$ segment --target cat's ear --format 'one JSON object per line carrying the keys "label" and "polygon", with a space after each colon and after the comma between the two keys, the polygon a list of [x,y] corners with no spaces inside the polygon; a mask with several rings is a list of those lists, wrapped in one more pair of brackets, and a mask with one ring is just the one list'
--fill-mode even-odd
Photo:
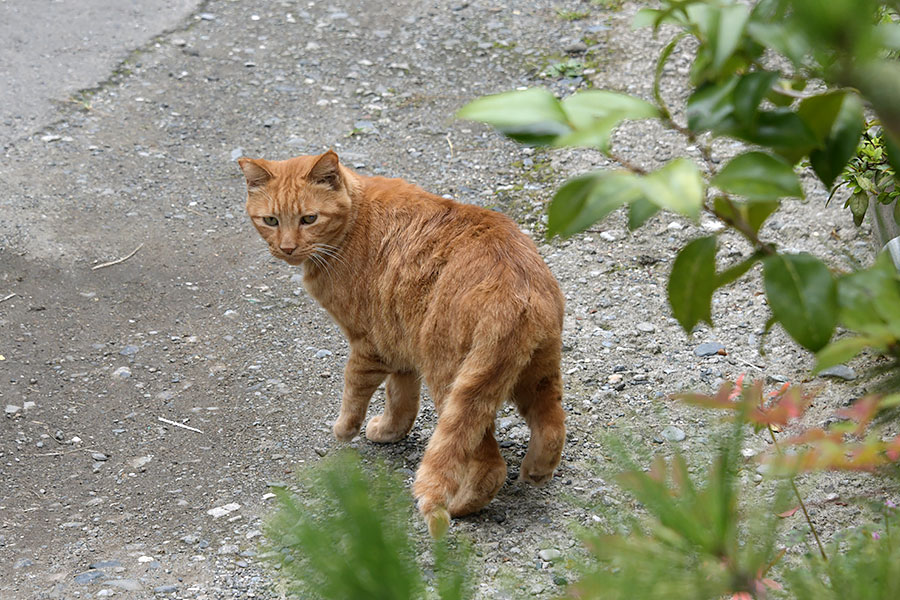
{"label": "cat's ear", "polygon": [[247,182],[248,190],[253,190],[264,186],[273,177],[272,173],[263,166],[260,161],[244,157],[239,159],[238,163],[244,173]]}
{"label": "cat's ear", "polygon": [[307,177],[310,182],[322,184],[326,185],[334,190],[339,190],[342,186],[342,176],[340,170],[339,160],[337,154],[332,150],[330,150],[320,156],[317,161],[311,169]]}

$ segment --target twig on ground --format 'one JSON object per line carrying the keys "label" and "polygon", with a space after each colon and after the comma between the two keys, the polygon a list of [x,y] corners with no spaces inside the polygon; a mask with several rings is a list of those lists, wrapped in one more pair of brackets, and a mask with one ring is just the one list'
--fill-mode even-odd
{"label": "twig on ground", "polygon": [[142,243],[129,254],[121,258],[94,266],[90,269],[95,270],[115,265],[124,262],[132,257],[143,247],[143,243]]}
{"label": "twig on ground", "polygon": [[39,453],[32,455],[37,457],[54,456],[60,456],[82,451],[94,453],[99,451],[89,448],[74,448],[69,450],[56,452],[43,453]]}
{"label": "twig on ground", "polygon": [[165,423],[199,433],[203,433],[202,431],[193,427],[174,421],[162,417],[158,417],[158,420]]}
{"label": "twig on ground", "polygon": [[761,371],[762,371],[766,370],[764,368],[759,366],[744,359],[737,357],[733,357],[739,362],[740,362],[745,365],[748,366],[752,367]]}
{"label": "twig on ground", "polygon": [[450,134],[448,133],[445,138],[448,144],[450,151],[450,158],[453,159],[454,157],[454,148],[450,138]]}
{"label": "twig on ground", "polygon": [[11,293],[9,294],[1,299],[0,298],[0,303],[4,302],[13,298],[14,296],[15,298],[18,294],[15,293]]}

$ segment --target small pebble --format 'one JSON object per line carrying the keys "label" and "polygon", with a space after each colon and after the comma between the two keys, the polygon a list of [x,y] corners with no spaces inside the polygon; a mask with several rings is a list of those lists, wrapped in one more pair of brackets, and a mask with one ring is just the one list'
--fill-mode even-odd
{"label": "small pebble", "polygon": [[315,451],[318,456],[322,457],[326,456],[327,452],[327,449],[319,447],[318,447],[314,449],[316,450]]}
{"label": "small pebble", "polygon": [[105,577],[105,572],[98,570],[92,570],[76,575],[74,578],[75,583],[81,584],[83,585],[92,583],[104,577]]}
{"label": "small pebble", "polygon": [[110,580],[103,583],[109,586],[114,587],[128,591],[141,591],[145,588],[137,580],[131,579],[119,579],[115,580]]}
{"label": "small pebble", "polygon": [[685,432],[679,428],[674,426],[668,426],[661,432],[661,436],[665,439],[671,442],[679,442],[684,440],[686,436]]}
{"label": "small pebble", "polygon": [[715,355],[725,351],[725,347],[723,344],[716,342],[708,342],[698,345],[694,350],[694,354],[699,357],[706,357]]}
{"label": "small pebble", "polygon": [[125,366],[121,366],[113,371],[112,377],[119,379],[126,379],[131,377],[132,373],[129,367]]}
{"label": "small pebble", "polygon": [[855,371],[851,368],[844,365],[838,365],[822,370],[819,374],[820,377],[829,377],[851,381],[857,378]]}
{"label": "small pebble", "polygon": [[173,584],[164,585],[158,586],[153,589],[154,593],[161,594],[168,594],[173,593],[177,591],[177,585]]}
{"label": "small pebble", "polygon": [[546,562],[552,562],[562,557],[562,553],[558,550],[553,548],[541,550],[538,554],[540,559]]}
{"label": "small pebble", "polygon": [[8,415],[14,415],[20,411],[21,407],[14,405],[6,405],[5,410],[5,414]]}
{"label": "small pebble", "polygon": [[655,331],[655,327],[652,323],[646,322],[639,322],[636,326],[639,331],[646,333],[651,333]]}

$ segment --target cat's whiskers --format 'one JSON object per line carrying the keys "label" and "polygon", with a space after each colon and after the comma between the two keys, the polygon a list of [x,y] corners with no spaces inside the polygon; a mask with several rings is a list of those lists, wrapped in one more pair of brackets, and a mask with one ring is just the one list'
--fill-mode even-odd
{"label": "cat's whiskers", "polygon": [[308,259],[313,261],[326,276],[329,282],[332,295],[334,292],[334,277],[331,268],[326,260],[321,256],[315,252],[314,252],[309,255]]}
{"label": "cat's whiskers", "polygon": [[[336,265],[349,270],[350,267],[345,258],[341,256],[340,251],[342,249],[327,244],[319,243],[314,243],[312,246],[316,254],[320,255],[326,263],[336,263]],[[335,273],[336,276],[341,273]]]}

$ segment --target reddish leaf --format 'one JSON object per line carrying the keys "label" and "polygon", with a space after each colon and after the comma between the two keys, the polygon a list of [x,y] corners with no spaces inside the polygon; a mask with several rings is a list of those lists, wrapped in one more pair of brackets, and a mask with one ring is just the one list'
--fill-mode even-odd
{"label": "reddish leaf", "polygon": [[778,513],[777,516],[781,518],[786,518],[790,517],[795,514],[800,507],[799,508],[799,505],[781,513]]}
{"label": "reddish leaf", "polygon": [[857,400],[850,408],[841,410],[837,412],[837,416],[847,417],[858,423],[855,434],[859,435],[871,421],[879,409],[881,397],[876,395],[870,395]]}

